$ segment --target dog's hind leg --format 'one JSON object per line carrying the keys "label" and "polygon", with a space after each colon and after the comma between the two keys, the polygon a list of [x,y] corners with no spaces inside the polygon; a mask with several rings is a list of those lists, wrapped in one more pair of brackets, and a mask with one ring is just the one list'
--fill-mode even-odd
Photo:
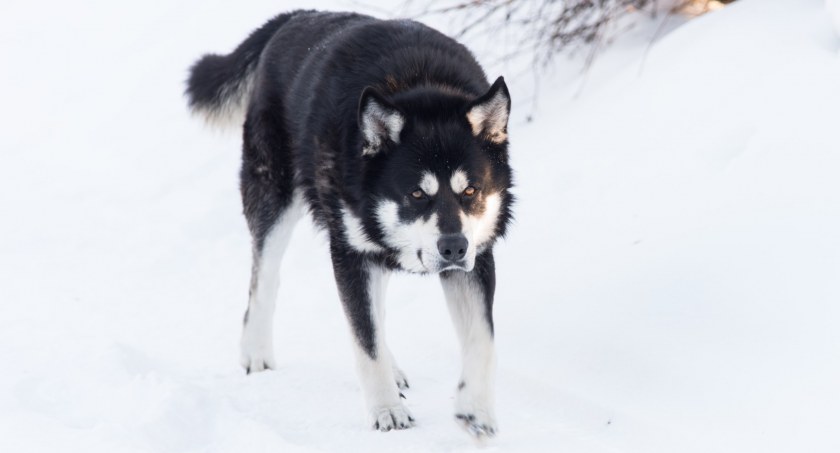
{"label": "dog's hind leg", "polygon": [[495,272],[492,251],[488,250],[476,258],[475,268],[471,272],[455,271],[448,271],[441,273],[441,280],[450,313],[461,345],[462,359],[462,375],[458,385],[455,401],[455,418],[470,434],[478,438],[494,436],[497,430],[494,412],[494,390],[495,354],[493,334],[492,308],[495,286]]}
{"label": "dog's hind leg", "polygon": [[[341,299],[353,333],[357,368],[369,416],[369,422],[372,427],[381,431],[388,431],[392,429],[406,429],[413,425],[414,419],[402,402],[397,373],[391,354],[385,342],[384,321],[384,295],[388,272],[377,266],[367,262],[362,256],[342,248],[337,241],[331,241],[331,252],[336,279]],[[400,376],[403,382],[404,376]]]}
{"label": "dog's hind leg", "polygon": [[252,272],[248,305],[243,325],[240,363],[248,373],[261,371],[275,368],[275,361],[273,351],[273,324],[276,301],[279,284],[279,272],[282,258],[290,240],[295,225],[300,217],[298,203],[292,203],[278,218],[265,237],[261,247],[254,245],[253,251]]}
{"label": "dog's hind leg", "polygon": [[303,214],[302,196],[295,193],[288,149],[285,145],[283,130],[276,118],[267,113],[250,115],[245,125],[241,182],[244,211],[253,238],[253,258],[248,307],[244,319],[240,363],[248,373],[275,368],[273,349],[273,321],[279,282],[279,271],[283,255],[289,243],[294,227]]}

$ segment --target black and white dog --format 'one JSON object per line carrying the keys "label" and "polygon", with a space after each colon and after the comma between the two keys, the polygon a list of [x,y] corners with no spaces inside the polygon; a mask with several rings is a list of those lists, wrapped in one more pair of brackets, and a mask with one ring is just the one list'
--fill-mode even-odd
{"label": "black and white dog", "polygon": [[272,339],[280,262],[295,224],[307,210],[329,235],[331,256],[340,298],[354,334],[358,371],[372,426],[382,431],[408,428],[415,422],[401,400],[401,390],[409,386],[384,340],[384,290],[390,271],[439,274],[462,348],[463,373],[457,389],[455,418],[475,437],[492,436],[496,431],[494,412],[494,354],[492,309],[495,285],[493,243],[502,236],[511,217],[511,170],[508,164],[507,124],[510,108],[510,96],[501,76],[490,86],[480,65],[465,47],[431,28],[410,20],[384,21],[357,14],[298,11],[275,17],[253,33],[228,56],[206,55],[191,68],[187,91],[191,108],[212,122],[245,120],[241,189],[244,211],[253,239],[253,264],[249,301],[241,344],[241,363],[249,373],[275,367]]}

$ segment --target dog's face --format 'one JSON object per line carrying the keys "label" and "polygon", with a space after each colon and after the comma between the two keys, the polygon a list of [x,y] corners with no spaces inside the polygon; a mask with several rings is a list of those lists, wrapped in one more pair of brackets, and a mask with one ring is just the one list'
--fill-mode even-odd
{"label": "dog's face", "polygon": [[510,106],[508,91],[501,77],[485,95],[473,101],[452,96],[441,98],[421,93],[391,102],[367,90],[360,103],[360,126],[364,139],[362,146],[366,164],[363,184],[368,195],[365,228],[369,240],[386,249],[403,269],[414,272],[435,273],[451,269],[473,270],[477,255],[503,233],[509,219],[511,174],[507,161],[507,142],[506,129]]}

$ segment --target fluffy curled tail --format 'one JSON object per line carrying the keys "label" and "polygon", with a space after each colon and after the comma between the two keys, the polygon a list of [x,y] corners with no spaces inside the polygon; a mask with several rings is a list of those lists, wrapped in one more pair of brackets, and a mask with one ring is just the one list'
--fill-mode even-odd
{"label": "fluffy curled tail", "polygon": [[271,38],[280,27],[298,12],[282,14],[270,20],[254,32],[233,51],[227,55],[206,54],[190,68],[186,91],[189,106],[192,112],[201,116],[211,125],[222,127],[242,125],[254,86],[255,77],[261,54]]}

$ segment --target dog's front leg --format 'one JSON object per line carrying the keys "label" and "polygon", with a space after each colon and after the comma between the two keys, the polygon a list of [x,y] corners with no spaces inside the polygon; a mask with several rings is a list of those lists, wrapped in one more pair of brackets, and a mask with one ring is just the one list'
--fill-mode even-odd
{"label": "dog's front leg", "polygon": [[387,271],[367,261],[360,255],[333,245],[331,252],[337,284],[342,302],[354,336],[354,348],[356,355],[357,369],[370,419],[371,426],[381,431],[388,431],[392,429],[406,429],[413,425],[414,420],[402,401],[401,396],[395,377],[393,359],[385,343],[384,322],[384,293],[388,275]]}
{"label": "dog's front leg", "polygon": [[475,268],[471,272],[457,271],[448,271],[441,273],[441,280],[448,306],[462,349],[463,368],[455,399],[456,419],[470,434],[478,438],[494,436],[497,430],[494,409],[494,392],[495,352],[493,340],[493,330],[492,309],[495,286],[495,272],[492,251],[487,250],[476,258]]}

